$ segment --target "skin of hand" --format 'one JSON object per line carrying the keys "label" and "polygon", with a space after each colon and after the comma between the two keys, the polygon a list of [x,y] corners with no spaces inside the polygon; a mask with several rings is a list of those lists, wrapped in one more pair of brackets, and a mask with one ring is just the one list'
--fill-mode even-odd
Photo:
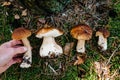
{"label": "skin of hand", "polygon": [[14,59],[13,59],[16,55],[21,54],[22,54],[27,51],[27,48],[23,46],[17,46],[23,43],[20,41],[14,40],[10,40],[12,41],[9,41],[5,43],[3,43],[0,47],[0,74],[7,70],[10,66],[16,63],[22,62],[21,61],[21,59],[20,58]]}

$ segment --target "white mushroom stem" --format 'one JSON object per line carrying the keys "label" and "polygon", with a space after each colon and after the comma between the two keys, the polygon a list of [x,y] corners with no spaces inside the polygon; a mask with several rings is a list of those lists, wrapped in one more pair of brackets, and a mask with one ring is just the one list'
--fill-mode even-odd
{"label": "white mushroom stem", "polygon": [[[26,51],[23,57],[24,59],[20,66],[22,68],[27,68],[31,66],[32,60],[32,55],[31,46],[29,40],[27,38],[23,38],[22,41],[24,45],[25,46],[26,46],[28,50]],[[25,60],[25,61],[24,62],[24,60]],[[27,62],[26,63],[26,61],[27,61]]]}
{"label": "white mushroom stem", "polygon": [[50,57],[51,55],[52,54],[54,53],[56,57],[57,56],[63,53],[63,51],[61,47],[56,43],[54,37],[44,37],[43,40],[42,47],[41,45],[40,52],[40,56],[43,57],[47,56]]}
{"label": "white mushroom stem", "polygon": [[85,51],[85,40],[80,40],[82,39],[78,40],[77,47],[76,48],[77,52],[84,53]]}
{"label": "white mushroom stem", "polygon": [[107,38],[103,38],[105,37],[103,35],[99,35],[98,44],[102,49],[102,51],[108,50],[107,49]]}

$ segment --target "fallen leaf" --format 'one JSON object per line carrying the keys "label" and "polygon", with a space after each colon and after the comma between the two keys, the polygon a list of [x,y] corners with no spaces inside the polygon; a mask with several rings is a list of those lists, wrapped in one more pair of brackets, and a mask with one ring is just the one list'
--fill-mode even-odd
{"label": "fallen leaf", "polygon": [[24,11],[23,9],[21,16],[27,16],[27,9],[25,9]]}
{"label": "fallen leaf", "polygon": [[14,17],[16,19],[20,19],[20,16],[17,14],[15,14]]}
{"label": "fallen leaf", "polygon": [[94,62],[95,72],[97,73],[99,80],[109,80],[110,78],[110,65],[107,65],[103,62],[96,62],[98,61]]}
{"label": "fallen leaf", "polygon": [[102,72],[102,71],[100,62],[95,61],[94,63],[95,71],[100,79],[101,76],[100,76]]}
{"label": "fallen leaf", "polygon": [[70,51],[73,47],[74,46],[74,42],[70,42],[72,43],[66,43],[64,47],[64,53],[65,55],[69,55]]}
{"label": "fallen leaf", "polygon": [[103,75],[103,79],[108,80],[110,79],[110,66],[106,66],[104,63],[102,67],[103,74],[101,75]]}
{"label": "fallen leaf", "polygon": [[4,2],[3,2],[2,6],[7,6],[11,5],[11,2],[6,1]]}
{"label": "fallen leaf", "polygon": [[74,65],[79,65],[84,63],[84,60],[79,56],[77,56],[77,59],[74,63]]}

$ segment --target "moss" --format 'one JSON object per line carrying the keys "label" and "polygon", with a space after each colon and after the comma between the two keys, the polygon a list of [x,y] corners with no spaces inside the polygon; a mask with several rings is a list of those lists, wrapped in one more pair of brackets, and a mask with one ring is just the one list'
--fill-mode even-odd
{"label": "moss", "polygon": [[[96,61],[105,60],[109,59],[110,56],[113,51],[117,48],[118,44],[120,44],[120,15],[116,16],[118,17],[113,18],[109,18],[109,22],[107,23],[111,26],[107,27],[108,28],[111,34],[109,38],[108,39],[108,50],[105,52],[110,54],[106,56],[102,54],[98,48],[97,43],[97,39],[94,33],[91,40],[86,42],[86,49],[87,57],[84,64],[77,66],[70,65],[72,64],[71,61],[76,54],[75,46],[71,51],[71,55],[69,58],[68,63],[67,60],[67,55],[66,60],[64,59],[62,60],[65,60],[67,64],[67,66],[65,70],[65,74],[61,77],[61,76],[56,77],[59,80],[96,80],[97,76],[93,68],[93,62]],[[39,55],[39,48],[42,42],[42,39],[39,39],[35,38],[35,34],[34,34],[29,38],[33,49],[33,63],[31,68],[27,69],[22,69],[18,66],[21,64],[18,64],[14,65],[7,70],[2,76],[2,80],[52,80],[56,78],[54,77],[56,76],[48,76],[41,74],[42,72],[43,67],[41,64],[45,61],[41,59]],[[2,44],[4,42],[11,40],[11,32],[10,34],[11,27],[10,23],[14,22],[14,12],[17,13],[21,14],[20,13],[19,10],[16,12],[13,10],[10,11],[11,14],[8,17],[5,13],[9,10],[7,9],[9,8],[0,6],[0,44]],[[65,2],[58,2],[58,0],[52,0],[50,2],[46,2],[46,0],[45,1],[44,3],[47,5],[40,5],[43,7],[45,6],[47,11],[48,10],[50,13],[53,12],[57,13],[60,11],[64,8],[63,4],[67,3]],[[73,39],[69,32],[71,29],[70,24],[65,23],[63,27],[64,31],[66,31],[64,35],[56,39],[58,42],[59,43],[64,47],[65,43],[74,41],[76,45],[77,40]],[[119,69],[120,64],[119,63],[119,53],[120,49],[118,49],[118,50],[114,56],[112,58],[110,62],[111,66],[111,71],[116,71],[114,70]],[[21,2],[21,3],[29,8],[33,9],[33,12],[39,7],[36,5],[35,6],[31,6],[35,4],[36,3],[32,3],[29,1],[36,1],[34,0],[20,0],[24,2]],[[32,28],[37,29],[36,26],[37,21],[36,18],[30,16],[26,16],[28,17],[31,19],[32,19],[30,24],[29,25],[33,27],[29,29],[33,30],[32,29]],[[116,9],[117,14],[120,13],[120,3],[114,6],[115,11]],[[23,23],[22,24],[26,22],[24,21],[23,17],[17,22]],[[118,76],[115,80],[119,80]],[[22,3],[27,2],[27,5]],[[48,7],[46,6],[50,6],[50,10]],[[100,22],[100,24],[103,24],[103,22]],[[44,13],[44,12],[42,9],[41,11]],[[13,25],[12,28],[13,29],[14,29]],[[53,8],[56,7],[56,9]],[[63,0],[66,1],[68,0]],[[41,2],[43,3],[42,0]],[[40,11],[39,9],[38,12]],[[37,6],[37,8],[35,7]],[[62,0],[59,0],[60,1]],[[53,3],[50,3],[51,2]],[[94,29],[94,26],[93,27]]]}

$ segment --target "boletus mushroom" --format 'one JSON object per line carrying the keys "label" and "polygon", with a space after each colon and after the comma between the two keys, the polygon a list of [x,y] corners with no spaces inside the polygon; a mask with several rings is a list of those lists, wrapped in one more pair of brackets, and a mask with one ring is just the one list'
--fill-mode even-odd
{"label": "boletus mushroom", "polygon": [[96,38],[98,36],[99,37],[98,42],[99,47],[100,46],[102,51],[108,50],[107,49],[107,37],[109,37],[110,33],[107,29],[100,28],[96,33]]}
{"label": "boletus mushroom", "polygon": [[92,36],[92,31],[91,27],[85,24],[80,24],[72,28],[71,32],[70,32],[73,38],[74,38],[78,40],[77,47],[76,48],[77,52],[84,53],[85,51],[85,40],[90,40]]}
{"label": "boletus mushroom", "polygon": [[63,34],[63,31],[60,30],[56,28],[52,27],[46,27],[39,29],[36,34],[36,37],[39,38],[43,38],[43,41],[41,46],[40,49],[39,53],[41,57],[46,57],[53,58],[62,54],[63,52],[63,51],[62,47],[58,45],[55,41],[55,37],[57,37]]}
{"label": "boletus mushroom", "polygon": [[21,40],[22,41],[24,46],[26,46],[28,50],[27,49],[27,53],[26,51],[23,57],[23,60],[20,66],[22,68],[27,68],[31,67],[32,59],[32,55],[31,46],[29,40],[26,38],[29,37],[31,35],[31,31],[22,27],[18,28],[14,30],[12,35],[12,39],[19,40]]}

